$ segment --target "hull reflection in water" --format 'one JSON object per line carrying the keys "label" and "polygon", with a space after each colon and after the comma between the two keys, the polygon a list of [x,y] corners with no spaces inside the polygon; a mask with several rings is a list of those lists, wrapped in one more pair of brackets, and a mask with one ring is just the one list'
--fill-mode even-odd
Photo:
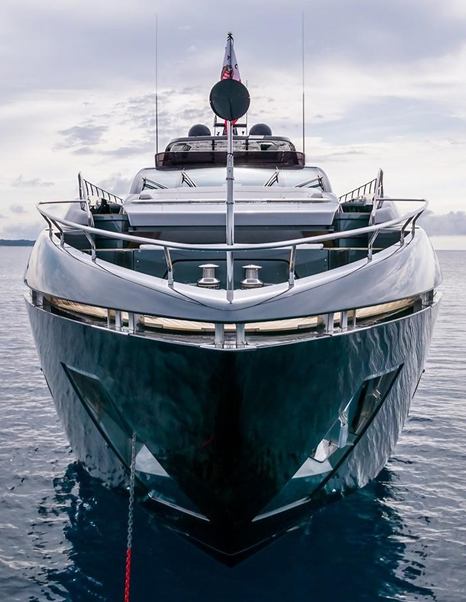
{"label": "hull reflection in water", "polygon": [[[275,545],[236,567],[234,572],[218,564],[214,565],[202,554],[166,529],[140,506],[136,508],[135,521],[133,596],[135,600],[147,600],[147,591],[153,591],[167,602],[177,602],[183,599],[202,599],[213,602],[221,598],[229,602],[248,600],[253,596],[265,597],[272,602],[287,599],[294,602],[303,600],[303,592],[312,592],[312,599],[353,600],[417,599],[428,601],[436,598],[422,577],[428,562],[423,544],[412,537],[396,509],[404,500],[390,469],[384,469],[374,482],[355,494],[315,512],[305,525],[277,541]],[[109,566],[122,568],[123,543],[125,539],[126,498],[106,489],[78,465],[72,464],[64,476],[55,480],[55,497],[44,500],[40,515],[56,518],[57,508],[68,515],[65,530],[66,553],[73,565],[47,571],[43,578],[45,588],[58,588],[75,600],[85,597],[115,601],[122,596],[123,571],[109,571]]]}

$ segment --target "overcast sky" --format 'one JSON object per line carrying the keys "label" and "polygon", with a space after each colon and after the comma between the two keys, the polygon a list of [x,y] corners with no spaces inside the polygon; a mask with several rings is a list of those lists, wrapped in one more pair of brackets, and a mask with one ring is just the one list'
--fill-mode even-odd
{"label": "overcast sky", "polygon": [[327,172],[338,194],[374,177],[379,166],[384,168],[388,194],[430,198],[432,211],[443,213],[466,208],[466,0],[286,0],[237,0],[223,3],[211,0],[132,1],[44,0],[2,0],[0,7],[0,238],[32,237],[39,222],[33,205],[40,199],[74,198],[78,170],[87,178],[123,193],[138,169],[153,164],[154,140],[154,72],[155,16],[158,12],[159,46],[160,140],[163,145],[172,137],[186,134],[191,123],[202,122],[211,125],[212,115],[208,107],[208,92],[219,76],[227,31],[232,30],[242,79],[248,83],[251,96],[249,123],[267,121],[276,134],[289,135],[300,145],[300,44],[300,20],[304,7],[306,24],[307,162],[320,164]]}

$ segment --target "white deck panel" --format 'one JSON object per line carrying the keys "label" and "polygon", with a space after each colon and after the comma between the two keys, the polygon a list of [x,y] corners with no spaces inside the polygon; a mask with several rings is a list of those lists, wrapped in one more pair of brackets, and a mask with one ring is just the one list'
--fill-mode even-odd
{"label": "white deck panel", "polygon": [[[325,226],[331,225],[339,205],[335,196],[330,193],[323,193],[315,189],[272,189],[242,186],[235,189],[235,225],[240,226],[268,226],[272,225]],[[194,188],[180,188],[167,190],[145,191],[139,195],[132,195],[125,200],[124,207],[132,227],[157,226],[224,226],[226,217],[226,189],[222,187],[204,187],[201,191]]]}

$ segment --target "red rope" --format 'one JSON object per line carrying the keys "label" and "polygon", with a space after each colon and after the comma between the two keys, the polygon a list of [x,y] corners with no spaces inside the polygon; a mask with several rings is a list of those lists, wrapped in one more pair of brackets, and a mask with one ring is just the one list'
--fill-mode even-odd
{"label": "red rope", "polygon": [[124,602],[130,602],[130,595],[131,573],[131,563],[132,549],[128,548],[126,552],[125,580],[124,597]]}

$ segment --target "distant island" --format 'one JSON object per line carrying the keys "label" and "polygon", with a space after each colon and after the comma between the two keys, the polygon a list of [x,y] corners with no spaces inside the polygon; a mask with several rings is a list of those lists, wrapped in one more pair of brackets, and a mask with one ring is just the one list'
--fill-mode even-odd
{"label": "distant island", "polygon": [[34,241],[25,239],[19,239],[15,240],[11,239],[0,239],[0,246],[16,246],[27,247],[32,246],[34,245]]}

